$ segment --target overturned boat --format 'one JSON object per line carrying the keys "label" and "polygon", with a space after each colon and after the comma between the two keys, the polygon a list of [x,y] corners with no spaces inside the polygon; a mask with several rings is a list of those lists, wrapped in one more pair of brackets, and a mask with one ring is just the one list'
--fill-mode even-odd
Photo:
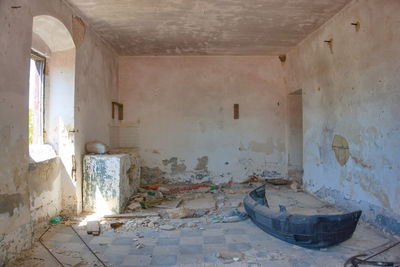
{"label": "overturned boat", "polygon": [[325,248],[342,242],[350,238],[354,232],[361,214],[361,210],[348,213],[333,215],[311,215],[289,214],[283,206],[280,211],[275,211],[269,208],[265,190],[265,186],[261,186],[250,192],[244,199],[244,207],[253,222],[264,231],[272,235],[277,238],[296,245],[308,248]]}

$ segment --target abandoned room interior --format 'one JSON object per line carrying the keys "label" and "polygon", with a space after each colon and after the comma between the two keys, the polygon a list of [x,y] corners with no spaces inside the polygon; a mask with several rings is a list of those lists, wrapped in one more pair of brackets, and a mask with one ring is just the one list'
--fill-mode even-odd
{"label": "abandoned room interior", "polygon": [[400,266],[400,0],[394,0],[123,0],[0,0],[0,266],[147,266],[316,266]]}

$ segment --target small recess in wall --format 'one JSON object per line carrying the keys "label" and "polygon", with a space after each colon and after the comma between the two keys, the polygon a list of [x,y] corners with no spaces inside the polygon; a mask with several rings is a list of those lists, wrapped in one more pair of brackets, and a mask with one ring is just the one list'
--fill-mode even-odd
{"label": "small recess in wall", "polygon": [[330,51],[333,55],[333,38],[332,38],[328,40],[323,41],[328,45],[328,46],[330,50]]}
{"label": "small recess in wall", "polygon": [[234,104],[234,108],[233,106],[234,110],[234,117],[235,121],[237,119],[239,119],[239,104]]}
{"label": "small recess in wall", "polygon": [[355,29],[357,33],[360,29],[360,25],[361,26],[359,21],[356,22],[351,23],[351,26],[352,24],[355,28]]}
{"label": "small recess in wall", "polygon": [[118,120],[123,120],[123,104],[116,102],[112,102],[112,119],[114,119],[115,115],[115,105],[118,109]]}
{"label": "small recess in wall", "polygon": [[286,55],[282,54],[284,55],[279,55],[279,58],[282,63],[284,63],[286,60]]}

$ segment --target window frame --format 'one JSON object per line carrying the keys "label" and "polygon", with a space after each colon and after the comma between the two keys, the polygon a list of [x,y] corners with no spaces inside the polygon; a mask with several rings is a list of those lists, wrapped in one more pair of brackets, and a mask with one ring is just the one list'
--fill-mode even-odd
{"label": "window frame", "polygon": [[[40,91],[41,97],[40,95],[41,101],[40,109],[41,123],[41,127],[40,131],[41,135],[41,139],[39,145],[43,145],[46,144],[46,132],[45,128],[46,108],[46,100],[45,102],[46,96],[46,76],[47,60],[46,56],[39,52],[34,50],[35,49],[31,49],[30,58],[30,60],[32,60],[36,62],[41,62],[42,64],[42,70],[40,80],[41,78],[41,89],[40,87],[41,93]],[[32,143],[33,146],[36,143]]]}

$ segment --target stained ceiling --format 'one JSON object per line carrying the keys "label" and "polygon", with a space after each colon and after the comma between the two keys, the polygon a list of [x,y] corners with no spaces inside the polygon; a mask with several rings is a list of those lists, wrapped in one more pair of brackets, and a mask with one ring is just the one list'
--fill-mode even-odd
{"label": "stained ceiling", "polygon": [[107,41],[122,55],[277,55],[285,53],[344,7],[351,0],[66,0],[74,7],[103,39]]}

